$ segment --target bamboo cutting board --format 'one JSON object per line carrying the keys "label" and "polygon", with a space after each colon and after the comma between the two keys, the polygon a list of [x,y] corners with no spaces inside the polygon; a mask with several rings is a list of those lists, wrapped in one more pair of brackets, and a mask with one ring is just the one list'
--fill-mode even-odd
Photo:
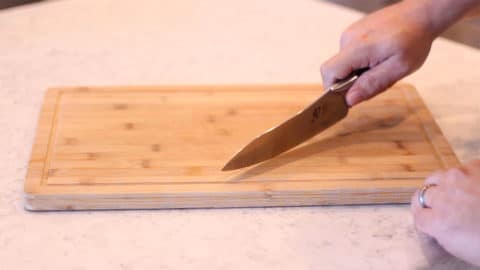
{"label": "bamboo cutting board", "polygon": [[406,85],[399,85],[374,99],[353,108],[345,120],[301,145],[275,158],[255,166],[236,171],[222,172],[221,167],[235,152],[257,135],[281,122],[309,104],[321,94],[321,85],[263,85],[259,86],[191,86],[62,88],[49,90],[44,101],[25,185],[26,209],[33,210],[123,209],[206,207],[281,206],[344,204],[407,203],[413,191],[422,185],[424,178],[434,171],[458,165],[458,160],[413,87]]}

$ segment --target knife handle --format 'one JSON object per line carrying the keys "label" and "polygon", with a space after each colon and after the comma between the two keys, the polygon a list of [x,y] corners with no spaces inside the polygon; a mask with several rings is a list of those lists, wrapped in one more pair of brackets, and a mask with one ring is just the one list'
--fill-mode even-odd
{"label": "knife handle", "polygon": [[358,70],[354,72],[346,78],[338,81],[332,85],[330,86],[328,90],[333,92],[345,94],[348,90],[361,75],[362,74],[368,70],[370,68],[366,67],[368,68],[363,68]]}

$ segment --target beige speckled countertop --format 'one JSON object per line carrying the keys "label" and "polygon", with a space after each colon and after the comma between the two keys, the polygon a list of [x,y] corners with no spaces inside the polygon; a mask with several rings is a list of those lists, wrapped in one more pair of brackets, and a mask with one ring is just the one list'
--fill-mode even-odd
{"label": "beige speckled countertop", "polygon": [[[70,85],[188,84],[215,83],[287,83],[320,82],[319,65],[336,51],[341,30],[362,15],[321,1],[271,0],[256,1],[188,0],[141,1],[85,0],[59,0],[0,11],[0,171],[0,269],[285,269],[469,269],[466,265],[444,254],[414,232],[408,205],[274,208],[198,210],[67,212],[31,213],[23,210],[22,189],[43,93],[49,86]],[[439,39],[423,69],[406,80],[416,86],[461,160],[465,161],[480,156],[480,51]]]}

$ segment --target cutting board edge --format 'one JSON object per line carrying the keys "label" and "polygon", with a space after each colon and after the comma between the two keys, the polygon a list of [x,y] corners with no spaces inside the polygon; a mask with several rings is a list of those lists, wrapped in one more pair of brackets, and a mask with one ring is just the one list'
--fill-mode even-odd
{"label": "cutting board edge", "polygon": [[461,163],[437,122],[430,111],[418,92],[412,84],[406,83],[401,83],[397,86],[402,87],[406,99],[410,102],[419,104],[421,108],[424,109],[419,112],[414,113],[420,120],[423,125],[424,130],[427,135],[432,146],[436,150],[437,155],[441,160],[445,168],[456,167],[460,166]]}
{"label": "cutting board edge", "polygon": [[41,110],[38,117],[36,133],[29,160],[27,174],[25,178],[24,189],[24,193],[33,193],[39,191],[42,186],[42,181],[45,175],[45,171],[49,146],[51,139],[53,127],[46,129],[42,127],[50,127],[49,123],[55,123],[55,118],[59,96],[61,89],[57,88],[50,88],[45,92]]}
{"label": "cutting board edge", "polygon": [[[24,200],[25,210],[32,211],[88,210],[122,210],[145,209],[172,209],[195,208],[233,208],[256,207],[284,207],[307,206],[344,205],[391,204],[405,204],[410,202],[410,198],[417,187],[410,187],[401,189],[375,189],[375,196],[372,196],[372,190],[346,190],[330,192],[323,190],[317,193],[310,191],[308,196],[283,195],[282,196],[273,192],[269,193],[258,193],[246,194],[242,193],[220,194],[213,196],[209,193],[199,194],[198,193],[191,197],[185,196],[168,197],[162,198],[157,194],[157,197],[132,195],[126,196],[92,196],[84,195],[55,197],[40,195],[25,195]],[[370,197],[367,204],[365,201],[366,196]]]}

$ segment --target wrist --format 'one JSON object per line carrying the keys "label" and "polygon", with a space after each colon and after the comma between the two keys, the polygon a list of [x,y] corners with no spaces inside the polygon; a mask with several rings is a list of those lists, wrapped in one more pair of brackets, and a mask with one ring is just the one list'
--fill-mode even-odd
{"label": "wrist", "polygon": [[471,10],[479,5],[480,1],[476,0],[406,0],[401,3],[406,6],[406,10],[409,10],[412,19],[421,25],[426,33],[432,36],[432,38],[436,38],[450,26],[459,20]]}

